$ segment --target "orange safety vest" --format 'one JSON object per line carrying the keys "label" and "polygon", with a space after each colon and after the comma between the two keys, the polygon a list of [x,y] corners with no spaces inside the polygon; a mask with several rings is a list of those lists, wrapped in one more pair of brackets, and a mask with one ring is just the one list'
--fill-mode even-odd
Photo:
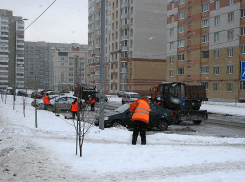
{"label": "orange safety vest", "polygon": [[144,100],[137,100],[138,104],[135,109],[133,113],[132,120],[133,121],[135,120],[142,121],[148,124],[149,122],[149,114],[150,108],[148,103]]}
{"label": "orange safety vest", "polygon": [[90,104],[96,103],[95,102],[94,98],[93,100],[91,96],[89,99]]}
{"label": "orange safety vest", "polygon": [[50,104],[50,101],[48,100],[48,96],[44,96],[43,99],[43,104]]}
{"label": "orange safety vest", "polygon": [[78,102],[74,103],[76,104],[72,104],[72,109],[70,110],[74,111],[78,111]]}

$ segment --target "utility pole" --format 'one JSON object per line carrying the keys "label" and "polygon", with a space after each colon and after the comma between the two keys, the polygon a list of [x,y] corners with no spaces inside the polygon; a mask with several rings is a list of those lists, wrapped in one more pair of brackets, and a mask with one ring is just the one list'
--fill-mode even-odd
{"label": "utility pole", "polygon": [[104,54],[105,46],[105,0],[102,0],[101,13],[101,52],[100,69],[100,86],[99,103],[100,103],[99,110],[99,128],[102,130],[104,130],[104,111],[105,93],[105,58]]}

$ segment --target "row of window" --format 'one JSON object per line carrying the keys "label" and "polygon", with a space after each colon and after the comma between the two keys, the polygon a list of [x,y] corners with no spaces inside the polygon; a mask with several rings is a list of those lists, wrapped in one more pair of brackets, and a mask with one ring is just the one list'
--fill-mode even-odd
{"label": "row of window", "polygon": [[[202,51],[201,52],[201,58],[209,58],[209,50],[204,50]],[[229,48],[227,48],[227,57],[233,57],[233,48],[231,47]],[[179,53],[178,56],[178,61],[184,61],[185,54],[183,53]],[[218,59],[219,57],[219,49],[212,50],[214,51],[214,59]],[[243,46],[241,46],[241,53],[244,54],[245,54],[245,45]],[[173,64],[174,62],[174,57],[172,56],[170,56],[170,64]]]}
{"label": "row of window", "polygon": [[[227,22],[234,22],[234,11],[227,13]],[[204,27],[208,27],[209,25],[209,19],[211,18],[205,18],[207,19],[203,19],[201,23],[201,24],[202,29]],[[216,26],[220,25],[220,15],[216,16],[214,18],[214,26]],[[185,17],[185,10],[181,11],[178,14],[178,20],[184,19]],[[170,15],[170,23],[174,23],[174,15]],[[245,10],[243,9],[241,9],[241,17],[244,17],[245,15],[244,15],[245,13],[244,12]],[[191,19],[191,16],[189,16],[188,19]]]}
{"label": "row of window", "polygon": [[[202,12],[205,12],[210,10],[210,2],[202,4]],[[220,9],[220,0],[215,0],[215,9]],[[174,1],[173,1],[171,2],[170,3],[170,8],[172,11],[175,7],[174,6]],[[185,4],[185,0],[178,0],[178,5],[180,5]],[[231,5],[235,4],[234,3],[234,0],[228,0],[228,4]],[[192,3],[193,2],[188,2],[188,5],[191,5]]]}
{"label": "row of window", "polygon": [[[208,65],[204,65],[202,66],[201,67],[201,74],[208,74],[209,72],[209,67]],[[227,74],[233,74],[233,65],[227,65]],[[178,68],[177,69],[177,75],[184,75],[184,67],[180,67]],[[215,75],[219,75],[219,66],[213,66],[213,74]],[[173,69],[170,69],[170,77],[173,77]],[[191,67],[192,66],[188,66],[187,69],[190,69]],[[190,77],[190,75],[187,76]]]}

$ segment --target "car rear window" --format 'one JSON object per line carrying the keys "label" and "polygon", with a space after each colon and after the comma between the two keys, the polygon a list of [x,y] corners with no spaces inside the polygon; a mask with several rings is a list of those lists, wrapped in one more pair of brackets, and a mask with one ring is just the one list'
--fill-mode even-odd
{"label": "car rear window", "polygon": [[130,97],[133,98],[139,98],[139,95],[137,94],[131,94]]}

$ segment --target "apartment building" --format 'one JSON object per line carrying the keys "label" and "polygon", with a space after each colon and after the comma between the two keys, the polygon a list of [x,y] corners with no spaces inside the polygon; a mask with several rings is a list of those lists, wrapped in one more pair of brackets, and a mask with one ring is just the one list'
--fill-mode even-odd
{"label": "apartment building", "polygon": [[167,68],[166,81],[182,81],[189,84],[198,84],[205,85],[209,100],[218,101],[224,101],[245,100],[245,94],[244,65],[245,55],[245,36],[245,28],[245,1],[229,0],[207,0],[203,1],[187,0],[168,0],[167,9],[167,59],[166,66]]}
{"label": "apartment building", "polygon": [[8,87],[24,88],[24,22],[22,18],[23,17],[13,16],[13,12],[8,10],[0,9],[0,89],[5,89]]}
{"label": "apartment building", "polygon": [[[149,88],[154,85],[164,81],[166,76],[166,46],[167,36],[166,32],[167,22],[167,1],[156,0],[152,1],[144,0],[105,0],[105,73],[105,92],[112,94],[121,90],[134,91],[143,94],[149,94]],[[95,85],[99,89],[100,79],[100,70],[101,48],[101,0],[89,0],[88,31],[88,84]]]}
{"label": "apartment building", "polygon": [[79,47],[75,48],[73,47],[71,51],[68,52],[56,51],[54,55],[53,56],[54,78],[54,84],[55,88],[53,89],[57,90],[67,88],[73,91],[77,84],[81,84],[86,85],[87,83],[87,52],[85,51],[81,51],[80,52]]}
{"label": "apartment building", "polygon": [[[65,52],[70,53],[77,52],[79,56],[80,52],[84,54],[86,54],[87,49],[87,45],[83,45],[75,43],[70,44],[58,43],[48,43],[43,41],[37,42],[33,42],[25,41],[25,86],[26,88],[30,88],[51,89],[56,88],[57,84],[56,80],[54,76],[54,70],[56,70],[54,63],[56,64],[57,60],[58,59],[54,59],[54,56],[58,54],[58,52]],[[85,60],[87,59],[86,55],[82,56]],[[58,80],[58,75],[57,78]]]}

